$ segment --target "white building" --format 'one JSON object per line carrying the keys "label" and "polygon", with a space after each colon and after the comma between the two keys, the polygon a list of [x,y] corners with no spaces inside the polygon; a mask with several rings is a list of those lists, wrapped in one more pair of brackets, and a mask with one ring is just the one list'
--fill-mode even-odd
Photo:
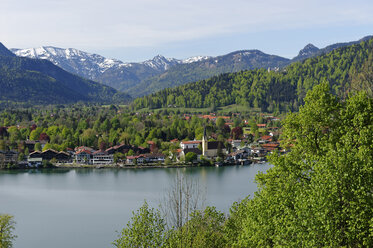
{"label": "white building", "polygon": [[195,140],[193,141],[182,141],[180,144],[181,149],[189,149],[198,148],[199,144],[203,143],[200,141]]}

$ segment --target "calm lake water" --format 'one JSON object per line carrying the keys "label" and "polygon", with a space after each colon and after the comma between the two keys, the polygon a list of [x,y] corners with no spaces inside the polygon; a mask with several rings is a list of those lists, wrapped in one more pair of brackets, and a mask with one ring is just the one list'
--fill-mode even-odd
{"label": "calm lake water", "polygon": [[65,169],[16,171],[0,171],[0,213],[7,213],[15,216],[17,237],[14,248],[97,248],[114,247],[110,244],[117,236],[116,231],[120,231],[127,223],[132,215],[132,211],[138,209],[146,198],[151,207],[157,207],[169,186],[173,181],[178,171],[186,174],[199,183],[200,187],[206,191],[206,198],[205,205],[212,205],[227,213],[232,203],[254,193],[257,187],[254,181],[255,175],[260,171],[265,171],[272,166],[266,163],[248,166],[196,168],[168,169]]}

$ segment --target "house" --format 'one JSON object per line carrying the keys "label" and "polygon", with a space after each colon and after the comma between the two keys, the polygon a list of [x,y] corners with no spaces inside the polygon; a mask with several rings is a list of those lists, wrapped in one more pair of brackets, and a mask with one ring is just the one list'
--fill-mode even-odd
{"label": "house", "polygon": [[141,156],[145,157],[145,162],[150,163],[164,162],[165,158],[165,155],[164,155],[160,153],[156,154],[145,154]]}
{"label": "house", "polygon": [[181,149],[184,149],[182,150],[187,149],[198,148],[199,144],[200,144],[203,142],[196,140],[192,141],[182,141],[180,144]]}
{"label": "house", "polygon": [[111,164],[114,162],[114,158],[113,154],[109,154],[108,152],[102,150],[98,150],[98,151],[93,152],[91,158],[90,163],[94,165],[99,164]]}
{"label": "house", "polygon": [[59,152],[52,149],[47,149],[47,150],[42,152],[38,151],[33,152],[29,154],[28,160],[29,164],[31,162],[39,162],[40,158],[41,160],[50,160],[54,159],[58,162],[71,162],[71,155],[68,153],[63,151]]}
{"label": "house", "polygon": [[42,152],[41,155],[41,156],[43,159],[44,160],[50,160],[57,157],[58,152],[52,149],[47,149],[47,150]]}
{"label": "house", "polygon": [[239,148],[241,145],[242,140],[231,140],[232,149],[233,148]]}
{"label": "house", "polygon": [[249,152],[246,150],[238,150],[238,151],[230,153],[227,157],[234,162],[237,162],[241,160],[247,159],[249,155]]}
{"label": "house", "polygon": [[265,149],[261,147],[254,147],[251,149],[251,153],[252,153],[254,157],[262,157],[266,156],[267,153]]}
{"label": "house", "polygon": [[42,158],[40,157],[35,158],[31,158],[29,157],[27,161],[28,162],[27,166],[32,167],[38,167],[42,165]]}
{"label": "house", "polygon": [[280,148],[279,146],[279,143],[265,143],[267,144],[263,144],[261,145],[263,149],[265,149],[267,153],[270,152],[274,152],[272,151],[276,150]]}
{"label": "house", "polygon": [[42,157],[41,153],[43,152],[40,151],[35,151],[29,154],[29,158],[41,158]]}
{"label": "house", "polygon": [[267,143],[272,142],[273,137],[270,135],[265,135],[261,137],[258,142],[261,144],[263,144]]}
{"label": "house", "polygon": [[88,164],[90,161],[92,153],[93,150],[89,149],[82,149],[76,152],[75,153],[75,159],[76,163],[84,164]]}
{"label": "house", "polygon": [[57,157],[55,157],[58,162],[71,162],[71,155],[67,152],[62,151],[60,152],[55,156]]}
{"label": "house", "polygon": [[18,152],[14,151],[6,151],[0,150],[0,165],[6,165],[10,163],[13,164],[18,162]]}
{"label": "house", "polygon": [[138,158],[140,157],[138,156],[127,156],[126,161],[127,164],[135,164],[136,163]]}

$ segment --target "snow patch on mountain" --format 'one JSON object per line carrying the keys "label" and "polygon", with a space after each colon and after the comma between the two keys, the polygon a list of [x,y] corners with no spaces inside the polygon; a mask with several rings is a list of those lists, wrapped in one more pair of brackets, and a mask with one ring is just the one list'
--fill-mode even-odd
{"label": "snow patch on mountain", "polygon": [[212,58],[209,56],[194,56],[196,57],[192,57],[182,60],[181,63],[186,64],[188,64],[201,61],[206,60]]}

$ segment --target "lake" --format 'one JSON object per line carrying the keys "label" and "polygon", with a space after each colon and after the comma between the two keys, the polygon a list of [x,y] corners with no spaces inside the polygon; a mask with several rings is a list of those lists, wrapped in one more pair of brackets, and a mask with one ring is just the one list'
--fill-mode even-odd
{"label": "lake", "polygon": [[198,181],[199,186],[206,192],[206,198],[205,205],[212,205],[227,214],[232,203],[254,193],[257,187],[254,181],[255,175],[260,171],[264,172],[272,166],[268,164],[256,164],[248,166],[187,168],[158,168],[136,169],[56,169],[13,171],[0,171],[0,213],[6,213],[14,215],[17,223],[15,233],[17,237],[14,248],[95,248],[114,247],[110,244],[117,236],[116,231],[120,231],[125,226],[132,216],[132,212],[139,208],[146,199],[151,207],[157,207],[173,181],[178,171],[184,173],[192,179]]}

